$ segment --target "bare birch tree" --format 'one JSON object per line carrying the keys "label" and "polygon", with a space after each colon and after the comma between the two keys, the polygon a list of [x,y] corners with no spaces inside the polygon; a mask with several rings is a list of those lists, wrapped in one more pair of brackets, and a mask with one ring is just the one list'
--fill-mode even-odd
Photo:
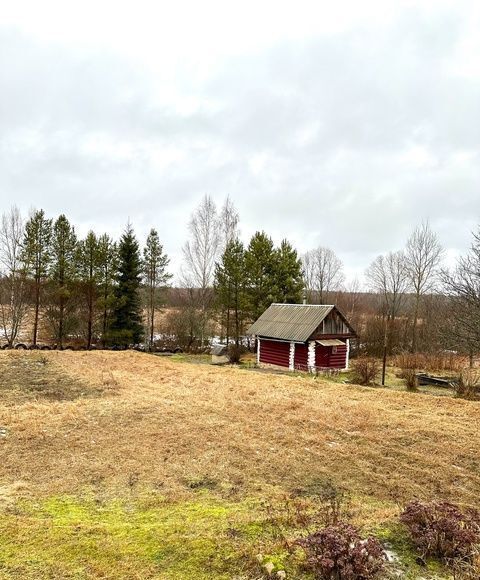
{"label": "bare birch tree", "polygon": [[480,352],[480,226],[477,233],[473,234],[473,242],[467,255],[460,257],[455,268],[452,272],[442,271],[442,279],[446,292],[451,298],[451,313],[446,330],[449,336],[453,336],[457,345],[468,350],[470,357],[470,363],[472,367],[474,354]]}
{"label": "bare birch tree", "polygon": [[9,212],[2,215],[0,226],[0,307],[0,321],[3,333],[8,345],[12,346],[17,337],[27,310],[26,290],[26,273],[21,260],[22,243],[24,234],[24,223],[18,208],[13,206]]}
{"label": "bare birch tree", "polygon": [[197,298],[195,308],[199,310],[200,322],[200,342],[203,347],[205,343],[206,331],[208,313],[213,301],[212,287],[216,260],[219,254],[221,238],[218,222],[218,214],[214,201],[206,194],[202,201],[191,217],[189,225],[190,239],[183,248],[184,262],[184,267],[182,271],[182,276],[185,287],[196,290],[192,295]]}
{"label": "bare birch tree", "polygon": [[344,282],[345,278],[343,271],[343,264],[334,251],[329,248],[321,246],[308,252],[303,256],[302,261],[304,273],[304,281],[309,301],[315,301],[315,296],[319,303],[323,304],[331,292],[340,289]]}
{"label": "bare birch tree", "polygon": [[433,291],[438,281],[439,269],[443,254],[443,250],[437,236],[430,228],[428,222],[423,222],[420,226],[416,227],[407,242],[405,253],[405,263],[407,276],[414,294],[413,319],[411,351],[415,353],[417,350],[417,330],[420,306],[422,297],[429,292]]}
{"label": "bare birch tree", "polygon": [[382,312],[384,319],[384,337],[383,352],[382,385],[385,385],[385,374],[386,370],[387,354],[391,340],[391,335],[392,323],[398,314],[405,297],[405,293],[408,287],[408,281],[406,273],[405,258],[404,252],[398,251],[383,255],[378,256],[367,269],[365,274],[369,285],[372,290],[380,294],[382,298]]}
{"label": "bare birch tree", "polygon": [[239,235],[238,227],[239,221],[239,214],[229,196],[227,196],[218,217],[219,227],[221,234],[221,247],[218,255],[223,254],[228,244],[234,240],[238,239]]}
{"label": "bare birch tree", "polygon": [[[219,228],[221,236],[221,248],[218,254],[218,259],[224,256],[227,249],[233,242],[238,240],[239,236],[238,226],[239,220],[239,215],[234,205],[228,195],[218,217]],[[225,338],[228,345],[230,333],[230,308],[226,305],[231,303],[234,290],[233,285],[229,283],[229,278],[227,278],[227,283],[222,289],[222,299],[217,295],[217,302],[220,306],[220,324],[222,334],[221,339]],[[225,332],[225,336],[222,335]]]}

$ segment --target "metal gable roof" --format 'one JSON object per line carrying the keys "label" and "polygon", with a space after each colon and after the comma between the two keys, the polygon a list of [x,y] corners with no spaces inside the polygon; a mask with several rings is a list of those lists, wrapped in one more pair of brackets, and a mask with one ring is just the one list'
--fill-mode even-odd
{"label": "metal gable roof", "polygon": [[275,302],[267,309],[247,331],[247,334],[293,341],[306,342],[320,324],[335,307],[331,305],[280,304]]}

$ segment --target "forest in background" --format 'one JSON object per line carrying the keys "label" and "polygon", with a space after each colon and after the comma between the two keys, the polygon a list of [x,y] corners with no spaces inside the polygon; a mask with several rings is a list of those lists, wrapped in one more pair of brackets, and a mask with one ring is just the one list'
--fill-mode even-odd
{"label": "forest in background", "polygon": [[92,347],[123,347],[143,344],[147,350],[163,340],[196,351],[207,348],[213,337],[240,347],[246,327],[273,302],[336,304],[348,318],[358,335],[353,354],[384,356],[388,354],[457,352],[473,359],[480,350],[480,230],[472,234],[472,247],[450,270],[443,266],[444,251],[436,234],[426,221],[413,230],[403,249],[378,256],[365,271],[367,289],[361,289],[357,280],[346,285],[342,262],[331,248],[321,246],[299,255],[288,239],[276,246],[266,232],[256,232],[245,246],[239,235],[239,216],[230,198],[218,210],[210,197],[206,195],[189,219],[189,239],[185,242],[178,283],[171,287],[170,262],[156,229],[152,228],[144,244],[140,245],[130,222],[118,241],[103,233],[90,231],[84,239],[79,239],[72,224],[64,214],[52,220],[43,210],[35,210],[25,219],[14,206],[2,215],[0,225],[0,326],[4,346],[14,346],[20,338],[31,345],[48,344],[62,348],[70,344]]}

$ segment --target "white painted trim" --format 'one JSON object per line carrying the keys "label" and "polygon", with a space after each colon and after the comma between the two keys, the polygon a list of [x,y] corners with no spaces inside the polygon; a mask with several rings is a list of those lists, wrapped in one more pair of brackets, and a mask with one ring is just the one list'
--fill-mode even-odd
{"label": "white painted trim", "polygon": [[346,357],[345,370],[348,370],[349,366],[349,360],[350,344],[350,340],[348,339],[346,339]]}
{"label": "white painted trim", "polygon": [[260,353],[261,343],[261,339],[257,337],[257,364],[261,363],[260,362]]}
{"label": "white painted trim", "polygon": [[316,363],[316,352],[315,354],[316,342],[314,341],[309,341],[308,346],[308,351],[307,364],[309,372],[313,372],[315,371]]}
{"label": "white painted trim", "polygon": [[294,370],[295,350],[295,342],[290,342],[289,361],[289,370],[293,371]]}

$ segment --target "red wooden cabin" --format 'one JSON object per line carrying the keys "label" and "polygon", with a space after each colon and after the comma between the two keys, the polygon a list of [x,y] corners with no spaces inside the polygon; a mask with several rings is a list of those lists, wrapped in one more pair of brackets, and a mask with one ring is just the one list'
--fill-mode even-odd
{"label": "red wooden cabin", "polygon": [[248,330],[247,334],[257,336],[257,363],[284,367],[292,370],[313,371],[323,369],[348,369],[350,339],[355,337],[355,332],[341,312],[333,305],[287,304],[275,304],[270,306]]}

